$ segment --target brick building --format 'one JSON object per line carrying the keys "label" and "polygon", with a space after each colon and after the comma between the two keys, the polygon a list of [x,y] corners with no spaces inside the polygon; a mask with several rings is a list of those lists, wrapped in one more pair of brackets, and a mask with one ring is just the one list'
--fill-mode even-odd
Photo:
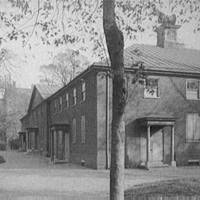
{"label": "brick building", "polygon": [[58,88],[57,86],[51,86],[38,84],[33,87],[31,96],[28,108],[26,115],[21,118],[22,126],[21,130],[22,129],[19,133],[21,141],[22,149],[25,150],[36,150],[40,151],[45,154],[47,153],[47,146],[48,134],[47,136],[48,128],[48,108],[46,99],[52,94],[59,89]]}
{"label": "brick building", "polygon": [[[128,90],[128,100],[124,118],[126,134],[125,149],[125,167],[131,167],[146,166],[147,168],[152,166],[179,165],[186,165],[193,160],[200,160],[200,100],[200,51],[181,48],[182,44],[177,43],[176,38],[176,31],[179,26],[160,26],[161,30],[158,34],[165,34],[165,37],[157,37],[165,41],[157,42],[157,46],[145,45],[133,45],[125,50],[126,76],[126,83]],[[70,162],[84,164],[89,167],[96,168],[104,168],[109,167],[110,159],[110,139],[112,112],[112,81],[109,75],[110,68],[101,64],[94,64],[79,75],[68,84],[39,103],[34,109],[30,106],[29,112],[22,120],[23,129],[29,135],[31,130],[38,133],[38,143],[45,140],[43,149],[45,149],[53,162]],[[42,124],[37,126],[34,124],[34,116],[37,110],[41,113],[41,107],[44,103],[46,107],[46,117],[35,117]],[[139,65],[143,66],[142,74],[145,78],[136,82],[134,81],[139,73]],[[37,100],[36,95],[32,95],[31,103]]]}

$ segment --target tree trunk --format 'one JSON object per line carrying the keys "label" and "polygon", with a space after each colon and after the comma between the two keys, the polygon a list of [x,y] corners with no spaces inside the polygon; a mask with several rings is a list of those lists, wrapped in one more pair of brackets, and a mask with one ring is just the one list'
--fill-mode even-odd
{"label": "tree trunk", "polygon": [[112,125],[111,148],[111,156],[110,179],[110,200],[124,200],[124,151],[125,131],[125,127],[123,119],[124,111],[126,103],[126,92],[124,76],[124,58],[123,54],[124,48],[124,41],[122,32],[118,28],[115,19],[115,0],[103,0],[103,19],[104,31],[106,39],[106,42],[111,63],[111,67],[113,82],[113,93],[112,100],[113,98],[112,107]]}

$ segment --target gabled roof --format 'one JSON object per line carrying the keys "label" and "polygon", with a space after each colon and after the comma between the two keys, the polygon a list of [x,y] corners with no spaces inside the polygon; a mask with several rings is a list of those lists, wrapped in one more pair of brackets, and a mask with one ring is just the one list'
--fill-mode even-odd
{"label": "gabled roof", "polygon": [[144,64],[145,68],[154,70],[158,70],[180,72],[185,72],[200,73],[200,50],[189,49],[181,48],[162,48],[155,46],[151,45],[147,45],[135,44],[125,49],[124,55],[125,59],[125,66],[128,67],[141,60]]}
{"label": "gabled roof", "polygon": [[36,84],[35,86],[39,92],[43,99],[45,99],[52,95],[54,93],[58,90],[60,89],[60,87],[56,85],[51,85],[53,86],[42,84]]}
{"label": "gabled roof", "polygon": [[46,99],[53,94],[58,90],[59,90],[60,87],[58,86],[52,86],[41,84],[37,84],[35,85],[34,85],[31,96],[28,109],[28,112],[32,109],[38,105]]}

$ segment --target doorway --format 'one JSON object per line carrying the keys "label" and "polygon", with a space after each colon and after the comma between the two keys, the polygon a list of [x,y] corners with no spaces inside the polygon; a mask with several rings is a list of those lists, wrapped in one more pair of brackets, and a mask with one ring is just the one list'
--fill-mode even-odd
{"label": "doorway", "polygon": [[54,163],[63,162],[69,162],[69,132],[68,132],[64,129],[58,128],[58,126],[56,130],[55,126],[51,131],[51,158],[53,159],[51,159]]}
{"label": "doorway", "polygon": [[150,145],[150,161],[155,162],[163,162],[163,153],[164,149],[163,138],[163,129],[161,128],[152,126],[151,132]]}

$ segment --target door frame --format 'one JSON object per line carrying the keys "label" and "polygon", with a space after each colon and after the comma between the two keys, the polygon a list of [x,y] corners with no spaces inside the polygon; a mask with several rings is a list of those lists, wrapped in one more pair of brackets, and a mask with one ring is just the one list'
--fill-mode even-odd
{"label": "door frame", "polygon": [[[68,125],[55,125],[55,124],[51,126],[50,131],[50,135],[51,155],[51,160],[54,164],[55,163],[69,162],[70,154],[70,146],[69,139],[68,139],[68,143],[66,139],[69,138],[69,131]],[[62,160],[61,160],[57,158],[58,144],[58,137],[59,131],[62,131],[62,145],[64,146],[63,149],[64,152],[61,153],[64,153],[63,158]],[[68,151],[65,150],[69,149],[68,150]],[[68,144],[68,149],[67,147]],[[65,155],[68,154],[67,156]],[[64,137],[64,141],[63,139]],[[68,134],[68,137],[67,136]]]}

